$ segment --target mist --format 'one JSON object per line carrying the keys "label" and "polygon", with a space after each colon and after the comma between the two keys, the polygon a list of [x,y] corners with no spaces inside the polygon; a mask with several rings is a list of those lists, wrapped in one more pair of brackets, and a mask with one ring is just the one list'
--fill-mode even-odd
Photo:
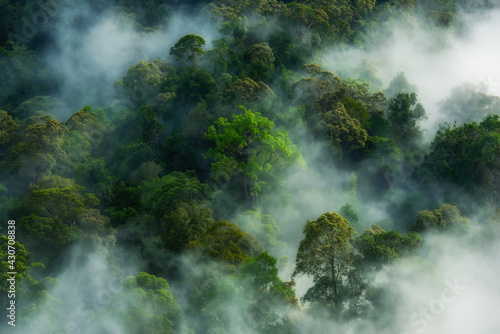
{"label": "mist", "polygon": [[49,67],[61,80],[61,88],[56,94],[57,98],[67,103],[73,112],[86,105],[97,107],[113,104],[116,94],[115,82],[122,78],[130,67],[142,60],[151,61],[158,59],[171,63],[173,59],[169,54],[170,49],[179,38],[187,34],[204,35],[207,49],[212,48],[212,41],[220,36],[217,29],[207,16],[197,12],[196,7],[192,10],[180,9],[175,14],[164,19],[161,25],[150,28],[144,28],[123,13],[116,12],[110,9],[98,14],[89,7],[85,1],[62,7],[58,13],[61,21],[51,26],[50,31],[54,46],[43,55]]}
{"label": "mist", "polygon": [[[38,163],[39,151],[22,151],[47,121],[41,113],[23,120],[18,105],[6,107],[6,115],[14,115],[16,135],[0,137],[0,189],[2,217],[19,220],[21,245],[26,242],[31,268],[25,271],[24,291],[19,328],[0,325],[8,333],[203,333],[405,333],[496,333],[500,327],[496,306],[500,301],[498,256],[500,241],[495,201],[465,203],[475,195],[436,181],[435,190],[425,188],[425,161],[437,132],[443,125],[464,124],[464,120],[451,119],[444,106],[447,99],[455,102],[457,87],[466,87],[489,98],[500,97],[500,46],[494,33],[500,30],[500,9],[492,5],[479,10],[459,9],[455,26],[439,28],[417,13],[405,23],[384,21],[377,30],[362,35],[363,45],[327,40],[318,46],[313,23],[279,34],[281,14],[264,20],[275,4],[256,14],[251,6],[240,12],[225,3],[217,16],[209,4],[164,4],[166,15],[153,27],[140,24],[133,5],[98,5],[84,2],[62,4],[42,32],[49,42],[37,51],[41,61],[58,81],[49,95],[63,102],[64,107],[45,110],[64,124],[77,111],[91,105],[90,115],[100,122],[53,132],[40,148],[49,158]],[[358,298],[363,306],[357,318],[339,319],[314,312],[316,306],[302,299],[316,282],[310,275],[293,276],[306,222],[318,219],[325,212],[339,212],[357,232],[351,242],[376,224],[385,232],[394,231],[404,236],[415,230],[416,215],[425,209],[434,214],[448,198],[449,189],[458,189],[453,204],[472,221],[466,233],[435,229],[421,230],[422,244],[411,256],[398,256],[383,265],[364,268],[362,274],[366,287]],[[364,158],[348,158],[319,128],[325,118],[313,125],[317,101],[302,105],[292,98],[294,84],[301,79],[313,80],[300,66],[315,63],[345,81],[352,78],[369,84],[369,94],[386,91],[397,74],[402,72],[425,109],[427,118],[417,122],[424,134],[408,147],[388,141],[399,160],[380,164],[375,155],[384,155],[386,147],[377,147]],[[277,131],[286,130],[302,161],[278,170],[261,166],[263,189],[252,203],[244,199],[241,182],[248,180],[235,172],[217,178],[207,152],[217,144],[207,141],[206,130],[219,118],[238,113],[236,105],[245,104],[273,121]],[[156,102],[130,107],[115,83],[125,77],[128,69],[142,61],[159,60],[167,64],[156,93],[169,96],[165,105]],[[191,67],[168,54],[177,41],[189,34],[201,36],[206,42],[197,57],[207,60]],[[250,66],[251,46],[260,45],[259,58],[273,44],[272,62],[282,61],[266,75],[259,72],[269,64],[260,59]],[[38,199],[60,191],[54,201],[68,204],[63,209]],[[251,260],[266,251],[269,257],[253,268]],[[36,262],[47,261],[48,274],[38,274]],[[278,49],[284,34],[295,47]],[[491,103],[488,113],[500,115],[500,104]],[[363,67],[373,68],[372,76],[363,76]],[[383,136],[365,132],[365,140]],[[98,212],[82,224],[82,215]],[[261,277],[253,272],[257,267],[266,271]],[[106,107],[121,115],[110,117]],[[355,245],[353,255],[364,257]],[[291,53],[303,48],[305,56]],[[208,82],[209,93],[199,88]],[[266,278],[265,286],[255,285]],[[296,19],[290,27],[299,27]]]}
{"label": "mist", "polygon": [[386,89],[399,72],[403,72],[410,83],[417,86],[418,99],[425,109],[428,117],[421,125],[425,130],[425,140],[430,143],[441,123],[446,122],[453,124],[453,120],[446,119],[446,116],[441,114],[439,103],[447,98],[455,87],[467,83],[474,85],[477,90],[488,95],[500,96],[500,66],[497,61],[500,49],[493,32],[498,30],[500,24],[498,20],[499,8],[485,12],[462,12],[460,17],[461,23],[456,29],[446,30],[429,29],[428,23],[419,18],[408,25],[388,24],[382,28],[383,33],[378,35],[376,41],[365,49],[351,48],[344,50],[332,50],[322,57],[320,63],[327,69],[344,77],[353,72],[357,72],[364,61],[375,67],[375,74],[382,83],[381,89]]}

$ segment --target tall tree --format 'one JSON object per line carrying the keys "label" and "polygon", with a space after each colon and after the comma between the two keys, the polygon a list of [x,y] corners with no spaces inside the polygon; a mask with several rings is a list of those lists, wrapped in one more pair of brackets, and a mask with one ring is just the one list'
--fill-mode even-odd
{"label": "tall tree", "polygon": [[388,113],[387,117],[391,124],[392,133],[396,143],[404,147],[408,147],[414,140],[419,138],[422,132],[417,124],[418,121],[426,118],[425,110],[421,104],[417,102],[417,96],[414,92],[410,94],[406,93],[398,93],[395,98],[389,99]]}
{"label": "tall tree", "polygon": [[360,305],[359,301],[364,290],[364,286],[354,266],[354,261],[356,257],[354,250],[349,241],[356,232],[346,219],[336,213],[327,212],[314,221],[308,220],[303,230],[304,237],[299,246],[296,259],[296,266],[292,276],[307,275],[312,277],[314,285],[306,293],[302,299],[307,302],[311,302],[313,307],[318,306],[327,310],[328,314],[338,319],[347,317],[356,313]]}

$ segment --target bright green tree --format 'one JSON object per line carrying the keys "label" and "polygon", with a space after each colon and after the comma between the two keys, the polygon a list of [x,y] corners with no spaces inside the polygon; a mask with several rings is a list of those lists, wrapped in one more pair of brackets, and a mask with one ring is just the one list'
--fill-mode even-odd
{"label": "bright green tree", "polygon": [[243,113],[239,115],[234,115],[231,122],[221,117],[209,128],[206,134],[207,139],[215,141],[215,148],[210,149],[207,155],[216,161],[212,164],[212,170],[217,173],[221,173],[228,177],[239,175],[243,178],[243,188],[246,199],[250,202],[259,192],[262,184],[260,180],[263,173],[267,173],[273,168],[282,169],[295,163],[300,155],[284,130],[280,131],[273,130],[274,123],[259,113],[254,113],[250,110],[241,107]]}

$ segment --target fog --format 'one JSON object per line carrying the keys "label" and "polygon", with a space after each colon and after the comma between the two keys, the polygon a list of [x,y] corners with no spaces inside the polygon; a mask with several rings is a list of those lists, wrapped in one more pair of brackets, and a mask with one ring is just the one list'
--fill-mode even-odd
{"label": "fog", "polygon": [[[61,79],[61,89],[55,96],[68,103],[73,112],[86,105],[97,107],[113,104],[113,100],[116,96],[115,82],[123,77],[129,68],[142,60],[151,61],[157,59],[172,63],[173,57],[169,55],[170,48],[183,36],[187,34],[196,34],[204,37],[207,49],[212,48],[212,41],[218,38],[219,34],[216,27],[206,15],[198,14],[197,10],[178,10],[175,15],[169,16],[161,26],[146,29],[137,26],[137,24],[125,15],[114,12],[109,9],[101,14],[96,13],[86,6],[86,2],[80,2],[61,7],[58,13],[59,21],[51,26],[50,31],[54,44],[54,48],[45,52],[44,56],[49,66]],[[82,20],[88,24],[81,24]]]}
{"label": "fog", "polygon": [[426,22],[422,20],[413,21],[410,26],[388,25],[386,34],[379,35],[376,43],[365,50],[351,48],[341,51],[334,49],[322,58],[321,65],[337,74],[355,70],[365,59],[376,68],[376,75],[383,83],[382,89],[387,88],[389,83],[399,72],[403,72],[410,83],[418,86],[417,94],[426,111],[428,118],[422,125],[426,131],[425,137],[428,141],[432,140],[439,125],[443,120],[438,104],[450,95],[453,88],[465,83],[470,83],[477,86],[479,90],[489,95],[500,96],[500,65],[498,61],[500,46],[494,32],[500,30],[500,10],[496,9],[485,13],[462,14],[462,26],[455,29],[438,31],[429,28]]}
{"label": "fog", "polygon": [[[466,238],[440,234],[424,234],[424,244],[417,259],[401,261],[373,273],[374,286],[390,291],[389,296],[371,309],[373,316],[367,319],[341,323],[315,318],[303,310],[295,310],[290,317],[301,333],[426,333],[431,334],[454,333],[495,334],[500,327],[497,305],[500,301],[498,257],[500,242],[488,240],[482,217],[473,217],[472,231]],[[347,79],[365,60],[373,65],[382,85],[375,90],[384,90],[399,72],[403,72],[410,83],[416,85],[419,102],[423,104],[429,118],[420,124],[424,130],[422,147],[427,148],[444,118],[439,103],[450,96],[454,88],[468,82],[487,95],[500,96],[500,45],[497,34],[500,30],[500,9],[483,13],[462,14],[460,28],[435,31],[418,20],[405,27],[395,25],[383,27],[388,33],[378,43],[363,50],[356,48],[331,48],[317,60],[323,68]],[[58,22],[49,28],[55,49],[47,50],[41,56],[61,79],[60,90],[53,94],[68,105],[72,113],[89,104],[96,108],[117,103],[114,83],[122,78],[130,67],[142,60],[150,61],[157,59],[172,63],[169,50],[179,38],[187,34],[197,34],[206,40],[205,50],[210,50],[219,35],[216,24],[207,15],[187,10],[172,14],[161,26],[151,31],[142,30],[124,17],[108,10],[98,16],[83,4],[71,4],[60,8]],[[347,172],[334,166],[334,162],[324,156],[330,151],[325,142],[317,142],[305,127],[299,127],[293,139],[307,164],[307,168],[293,168],[286,173],[288,204],[282,206],[266,207],[266,200],[261,200],[258,209],[270,213],[280,227],[280,246],[269,252],[274,257],[288,257],[289,261],[281,267],[280,278],[289,281],[293,271],[297,249],[303,237],[302,229],[308,219],[314,220],[327,211],[337,212],[348,203],[359,216],[358,233],[376,223],[406,233],[408,226],[395,220],[391,207],[406,199],[400,196],[400,188],[389,184],[389,195],[369,201],[363,200],[359,185],[364,181],[364,169]],[[123,279],[145,269],[137,255],[130,255],[131,261],[116,262],[117,251],[111,247],[111,253],[98,251],[85,254],[79,247],[68,251],[65,268],[57,275],[58,283],[48,294],[61,301],[53,306],[62,325],[59,330],[63,333],[128,333],[127,328],[109,310],[111,300],[118,309],[129,307],[128,296],[121,297]],[[184,279],[171,284],[171,289],[182,310],[188,299],[182,282],[194,282],[212,268],[198,263],[199,269],[192,270],[194,260],[189,255],[179,258]],[[224,308],[232,319],[231,333],[253,333],[241,314],[246,304],[238,295],[225,300]],[[52,311],[40,310],[29,333],[49,333],[54,315]],[[308,276],[297,279],[296,294],[300,299],[313,282]],[[92,18],[84,28],[73,23],[81,17]],[[411,195],[419,191],[410,181],[410,172],[406,191]],[[182,323],[188,327],[193,320],[189,315],[181,314]],[[282,196],[281,189],[265,196]],[[243,209],[227,219],[234,222]]]}

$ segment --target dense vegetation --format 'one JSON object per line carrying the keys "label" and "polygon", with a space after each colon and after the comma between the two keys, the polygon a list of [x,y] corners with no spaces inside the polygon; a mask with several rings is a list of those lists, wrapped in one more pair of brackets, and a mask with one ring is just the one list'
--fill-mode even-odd
{"label": "dense vegetation", "polygon": [[[17,326],[31,333],[276,333],[312,333],[310,318],[349,326],[371,320],[374,328],[358,327],[357,333],[391,332],[389,319],[398,293],[375,279],[377,273],[402,263],[417,268],[423,276],[434,270],[420,253],[429,235],[446,235],[466,245],[480,243],[485,247],[498,240],[500,214],[496,207],[500,173],[500,99],[462,84],[440,105],[449,125],[443,125],[430,143],[423,140],[422,122],[427,117],[416,88],[400,72],[386,88],[369,62],[351,72],[333,73],[318,63],[329,48],[367,48],[380,42],[393,24],[408,26],[420,19],[435,34],[462,30],[461,10],[483,12],[492,6],[489,2],[406,0],[279,1],[275,0],[163,1],[87,1],[79,15],[65,16],[73,4],[55,0],[42,19],[39,1],[3,1],[0,19],[0,215],[3,227],[0,239],[0,301],[7,303],[8,280],[7,220],[16,220]],[[167,47],[170,53],[136,60],[115,79],[113,88],[85,96],[87,80],[67,94],[61,72],[48,65],[51,52],[59,48],[53,27],[69,25],[84,32],[101,13],[115,17],[145,36],[156,33],[188,9],[219,32],[216,37],[187,33]],[[70,267],[117,283],[115,288],[106,288],[106,302],[86,301],[82,304],[65,300],[68,291],[81,296],[84,283],[75,274],[75,287],[64,286]],[[305,179],[309,169],[320,171],[317,194],[304,190]],[[306,207],[327,193],[329,208],[313,217]],[[387,208],[385,219],[376,221],[367,211],[370,206]],[[298,299],[295,282],[306,276],[312,280]],[[66,318],[60,314],[76,306],[78,317]],[[106,265],[99,266],[92,254],[98,254]]]}

